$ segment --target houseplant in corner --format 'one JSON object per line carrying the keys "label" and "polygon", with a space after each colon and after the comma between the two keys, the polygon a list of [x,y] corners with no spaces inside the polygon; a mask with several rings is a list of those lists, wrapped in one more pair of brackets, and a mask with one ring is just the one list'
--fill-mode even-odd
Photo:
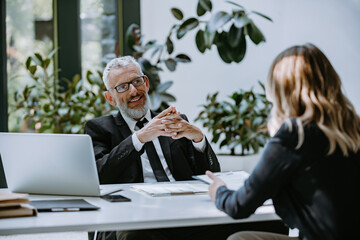
{"label": "houseplant in corner", "polygon": [[271,103],[266,99],[265,92],[265,86],[260,82],[263,92],[255,92],[253,88],[247,91],[241,89],[233,93],[229,96],[229,100],[221,101],[218,100],[218,92],[207,95],[207,102],[202,107],[203,109],[195,120],[202,122],[203,127],[207,128],[212,135],[212,143],[219,144],[219,148],[227,147],[232,155],[242,156],[256,154],[265,144],[269,136],[267,129],[266,123],[271,107]]}

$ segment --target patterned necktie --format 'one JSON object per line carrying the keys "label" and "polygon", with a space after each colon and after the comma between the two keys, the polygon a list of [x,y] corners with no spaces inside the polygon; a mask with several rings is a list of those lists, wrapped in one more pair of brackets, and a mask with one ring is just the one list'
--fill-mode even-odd
{"label": "patterned necktie", "polygon": [[[169,181],[169,180],[162,166],[161,162],[157,153],[154,145],[152,141],[151,141],[144,143],[145,150],[148,156],[149,160],[151,166],[155,176],[158,182],[164,182]],[[145,117],[143,120],[144,121],[139,121],[135,124],[141,129],[147,121]]]}

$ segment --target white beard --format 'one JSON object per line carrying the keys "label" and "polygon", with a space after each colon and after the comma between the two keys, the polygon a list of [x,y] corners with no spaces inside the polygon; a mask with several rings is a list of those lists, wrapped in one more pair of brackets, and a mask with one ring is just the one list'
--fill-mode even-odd
{"label": "white beard", "polygon": [[143,96],[146,98],[145,103],[140,109],[134,109],[128,108],[128,106],[124,103],[125,104],[121,104],[117,103],[117,106],[121,113],[126,115],[130,118],[135,119],[141,119],[147,112],[150,106],[150,103],[148,94],[147,93]]}

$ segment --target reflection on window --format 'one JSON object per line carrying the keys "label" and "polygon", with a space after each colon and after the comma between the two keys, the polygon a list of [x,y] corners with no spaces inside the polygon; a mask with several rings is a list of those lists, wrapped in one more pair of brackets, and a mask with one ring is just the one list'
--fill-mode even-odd
{"label": "reflection on window", "polygon": [[24,131],[21,127],[21,123],[19,120],[21,116],[20,112],[13,113],[14,107],[14,102],[13,97],[15,90],[23,88],[27,84],[31,83],[32,80],[28,77],[25,67],[25,62],[28,56],[30,56],[37,52],[41,53],[43,55],[47,55],[53,50],[53,4],[51,0],[6,0],[6,32],[7,54],[8,101],[9,113],[12,113],[9,117],[9,131]]}

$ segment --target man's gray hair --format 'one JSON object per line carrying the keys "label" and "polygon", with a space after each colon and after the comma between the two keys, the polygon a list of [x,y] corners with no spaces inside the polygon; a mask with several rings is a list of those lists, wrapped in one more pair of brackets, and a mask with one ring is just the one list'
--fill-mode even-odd
{"label": "man's gray hair", "polygon": [[103,81],[105,85],[106,88],[109,89],[109,81],[108,76],[110,71],[114,68],[118,68],[127,66],[131,64],[135,65],[138,69],[141,75],[144,75],[139,64],[138,63],[133,56],[123,56],[121,57],[112,59],[110,62],[108,62],[103,72]]}

